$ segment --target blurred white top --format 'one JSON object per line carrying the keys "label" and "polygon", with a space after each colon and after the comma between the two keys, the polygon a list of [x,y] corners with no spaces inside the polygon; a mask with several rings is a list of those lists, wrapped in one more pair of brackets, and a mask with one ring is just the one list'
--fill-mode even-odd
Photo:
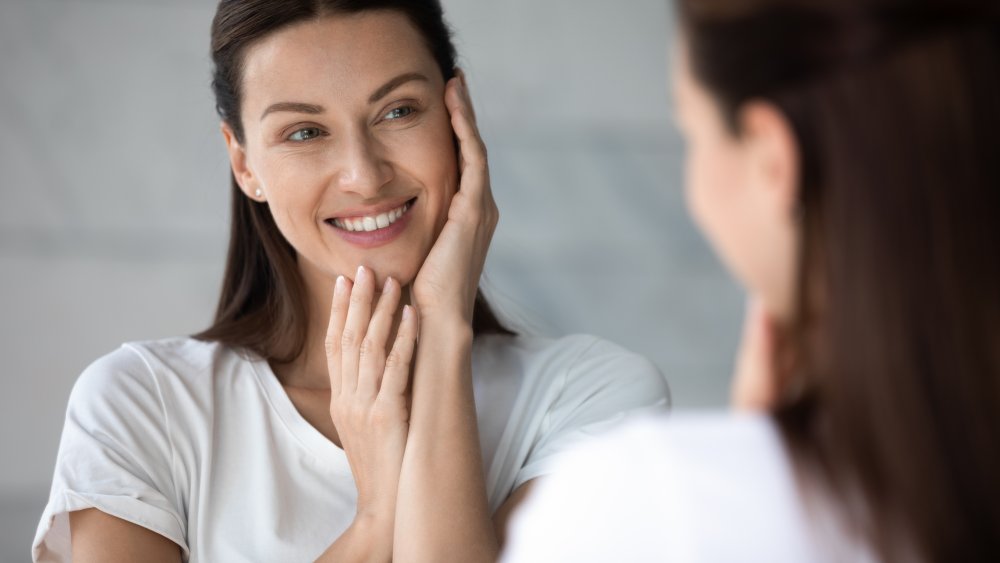
{"label": "blurred white top", "polygon": [[[180,545],[186,560],[204,562],[313,561],[349,526],[355,513],[356,489],[345,453],[301,417],[266,361],[241,354],[226,346],[183,338],[126,345],[91,364],[80,377],[71,393],[51,493],[32,546],[34,561],[70,561],[68,512],[93,507],[156,532]],[[473,379],[489,499],[493,510],[519,485],[547,472],[551,458],[582,437],[599,431],[636,408],[663,406],[668,391],[663,377],[648,360],[598,338],[578,335],[557,340],[488,336],[477,338],[473,350]]]}
{"label": "blurred white top", "polygon": [[503,562],[630,562],[665,561],[685,563],[871,561],[871,555],[846,536],[829,509],[814,497],[807,512],[784,445],[772,420],[762,416],[727,414],[687,414],[638,420],[563,456],[514,516]]}

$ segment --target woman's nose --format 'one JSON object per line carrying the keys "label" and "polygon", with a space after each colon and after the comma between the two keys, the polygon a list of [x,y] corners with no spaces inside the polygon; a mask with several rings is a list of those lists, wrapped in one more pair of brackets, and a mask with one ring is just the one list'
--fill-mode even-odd
{"label": "woman's nose", "polygon": [[377,196],[382,187],[389,183],[394,177],[393,168],[385,157],[382,148],[376,140],[366,131],[358,131],[339,147],[338,170],[336,176],[337,187],[343,191],[355,193],[367,199]]}

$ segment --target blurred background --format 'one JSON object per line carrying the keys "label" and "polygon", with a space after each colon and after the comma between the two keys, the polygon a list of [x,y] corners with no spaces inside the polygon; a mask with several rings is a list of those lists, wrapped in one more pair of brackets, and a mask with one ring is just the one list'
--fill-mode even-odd
{"label": "blurred background", "polygon": [[[0,411],[0,563],[28,561],[31,540],[47,496],[68,394],[77,375],[88,363],[126,341],[189,334],[207,326],[213,312],[222,273],[228,222],[228,167],[209,88],[208,36],[215,2],[207,0],[0,0],[0,355],[3,365]],[[519,331],[553,335],[584,331],[611,339],[653,359],[671,384],[676,409],[724,406],[743,300],[686,215],[682,191],[682,145],[669,117],[668,48],[674,28],[667,0],[598,1],[594,0],[444,0],[490,151],[493,190],[503,215],[488,259],[486,288],[500,311]]]}

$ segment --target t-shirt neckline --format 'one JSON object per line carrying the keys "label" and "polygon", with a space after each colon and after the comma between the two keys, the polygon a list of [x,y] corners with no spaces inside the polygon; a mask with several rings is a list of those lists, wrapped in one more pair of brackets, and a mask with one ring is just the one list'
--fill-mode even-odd
{"label": "t-shirt neckline", "polygon": [[314,456],[318,458],[335,470],[350,472],[350,468],[344,450],[331,441],[307,421],[296,408],[267,361],[262,358],[251,359],[251,363],[254,373],[272,408],[288,430],[301,445]]}

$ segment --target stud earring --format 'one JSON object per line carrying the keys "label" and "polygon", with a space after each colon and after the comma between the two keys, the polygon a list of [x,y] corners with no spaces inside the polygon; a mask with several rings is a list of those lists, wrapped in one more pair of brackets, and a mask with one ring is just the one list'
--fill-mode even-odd
{"label": "stud earring", "polygon": [[255,197],[257,197],[259,199],[263,197],[263,192],[261,188],[257,188],[255,191]]}

